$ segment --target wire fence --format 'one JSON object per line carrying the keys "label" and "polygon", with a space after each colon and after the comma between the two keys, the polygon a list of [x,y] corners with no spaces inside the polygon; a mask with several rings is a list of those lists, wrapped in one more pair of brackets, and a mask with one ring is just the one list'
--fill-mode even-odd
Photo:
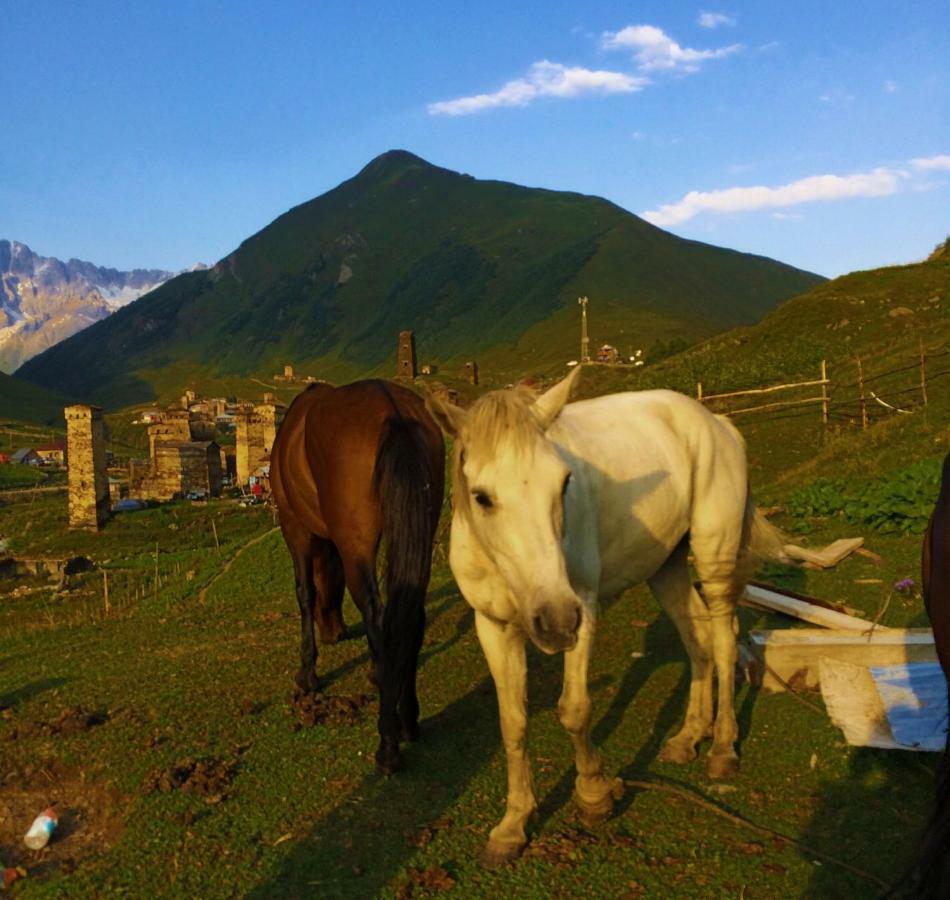
{"label": "wire fence", "polygon": [[[763,422],[816,417],[816,406],[820,406],[820,420],[823,425],[856,426],[866,430],[871,423],[885,417],[910,415],[928,405],[928,388],[950,376],[950,349],[928,352],[921,341],[914,362],[873,373],[865,373],[863,359],[857,354],[853,359],[857,379],[844,381],[834,381],[829,377],[827,361],[821,360],[819,379],[712,394],[704,393],[702,382],[697,384],[697,399],[731,416],[754,415],[757,422]],[[767,403],[735,408],[729,406],[740,398],[767,395],[779,395],[809,387],[820,387],[820,394],[797,399],[775,399]],[[940,367],[937,372],[932,370],[934,363]]]}

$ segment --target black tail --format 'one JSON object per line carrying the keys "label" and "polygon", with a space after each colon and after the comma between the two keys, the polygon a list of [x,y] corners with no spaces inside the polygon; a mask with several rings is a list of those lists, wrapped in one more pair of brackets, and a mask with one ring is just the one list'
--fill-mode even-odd
{"label": "black tail", "polygon": [[380,502],[382,518],[382,536],[386,551],[385,573],[386,603],[383,619],[383,651],[389,675],[400,688],[406,684],[406,679],[414,676],[416,661],[424,627],[424,601],[430,575],[432,544],[431,502],[436,486],[422,426],[416,421],[393,415],[389,420],[377,453],[374,472],[374,485]]}

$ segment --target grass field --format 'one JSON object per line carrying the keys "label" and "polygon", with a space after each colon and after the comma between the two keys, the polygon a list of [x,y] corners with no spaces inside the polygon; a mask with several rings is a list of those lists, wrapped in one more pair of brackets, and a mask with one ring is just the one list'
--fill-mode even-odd
{"label": "grass field", "polygon": [[[0,533],[17,553],[86,554],[101,568],[72,577],[66,592],[37,577],[0,583],[0,858],[30,872],[12,891],[22,897],[95,896],[409,897],[451,890],[460,896],[792,897],[868,897],[899,873],[912,854],[927,808],[935,756],[848,748],[822,710],[820,696],[767,695],[743,686],[738,696],[743,771],[728,786],[708,782],[701,760],[684,768],[654,762],[661,743],[676,728],[685,707],[688,665],[676,634],[645,588],[634,589],[604,609],[591,669],[595,737],[609,770],[628,780],[650,780],[672,786],[800,842],[800,848],[726,820],[678,795],[629,788],[613,820],[590,832],[573,812],[571,747],[553,712],[560,687],[560,659],[530,651],[530,747],[540,808],[524,858],[496,872],[480,869],[476,857],[502,810],[506,778],[494,693],[473,629],[472,617],[445,564],[446,527],[439,536],[419,678],[423,739],[407,750],[407,771],[388,779],[374,772],[375,716],[365,640],[349,599],[345,610],[352,637],[320,652],[319,671],[326,694],[347,700],[326,722],[305,725],[290,701],[299,630],[289,559],[268,509],[241,509],[232,502],[180,503],[119,516],[99,535],[66,532],[64,495],[27,492],[3,499]],[[768,578],[875,614],[898,579],[919,575],[919,537],[866,532],[867,545],[885,559],[881,568],[855,556],[829,572],[770,568]],[[58,800],[64,822],[47,850],[34,855],[19,842],[34,814]],[[782,520],[815,544],[859,532],[843,518]],[[770,459],[753,458],[755,479],[778,501],[807,486],[814,473],[780,481]],[[924,625],[920,596],[893,595],[882,621],[892,625]],[[874,453],[871,436],[852,443],[852,456]],[[768,621],[743,609],[743,630]],[[853,868],[846,869],[801,847],[834,857]]]}

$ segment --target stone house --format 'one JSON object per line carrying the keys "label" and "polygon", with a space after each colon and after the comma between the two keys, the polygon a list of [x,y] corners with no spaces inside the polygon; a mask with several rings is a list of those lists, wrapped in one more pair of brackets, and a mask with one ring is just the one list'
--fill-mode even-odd
{"label": "stone house", "polygon": [[65,441],[61,441],[34,448],[36,452],[42,463],[60,466],[65,466],[67,461],[67,445]]}

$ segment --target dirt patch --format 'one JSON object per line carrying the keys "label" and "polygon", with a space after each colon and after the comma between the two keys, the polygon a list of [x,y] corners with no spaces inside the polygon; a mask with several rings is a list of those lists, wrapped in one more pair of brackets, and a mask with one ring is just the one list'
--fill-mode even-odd
{"label": "dirt patch", "polygon": [[301,727],[312,727],[319,724],[338,725],[353,725],[362,721],[364,709],[376,699],[366,694],[349,696],[337,695],[327,695],[320,693],[298,693],[293,694],[291,701],[291,709],[295,719],[295,729]]}
{"label": "dirt patch", "polygon": [[635,837],[619,832],[612,832],[596,835],[580,829],[567,828],[554,834],[543,834],[529,843],[524,851],[524,857],[537,857],[549,864],[560,867],[568,867],[573,866],[583,859],[584,848],[609,842],[624,847],[638,847],[640,842]]}
{"label": "dirt patch", "polygon": [[103,710],[92,711],[77,705],[63,710],[56,718],[46,722],[22,722],[15,725],[7,732],[6,737],[9,740],[38,736],[67,736],[85,732],[110,720],[107,712]]}
{"label": "dirt patch", "polygon": [[407,846],[419,849],[426,847],[437,835],[441,831],[451,827],[453,825],[453,821],[451,817],[444,816],[434,821],[424,825],[416,829],[407,831],[405,837]]}
{"label": "dirt patch", "polygon": [[[0,857],[6,866],[24,868],[31,879],[53,871],[65,874],[74,870],[88,857],[102,852],[112,846],[119,838],[129,800],[107,786],[87,779],[83,770],[63,767],[54,761],[46,763],[28,775],[18,770],[6,773],[0,782]],[[54,806],[59,816],[59,823],[46,847],[38,851],[31,851],[23,843],[23,838],[35,817],[49,806]]]}
{"label": "dirt patch", "polygon": [[455,885],[455,880],[442,865],[433,864],[424,869],[413,868],[408,871],[408,879],[398,887],[395,893],[396,900],[403,900],[415,896],[448,891]]}
{"label": "dirt patch", "polygon": [[143,793],[159,792],[166,793],[177,790],[193,793],[203,798],[210,804],[218,803],[226,799],[228,790],[238,770],[238,759],[201,758],[189,757],[168,768],[158,768],[149,773],[143,785]]}

